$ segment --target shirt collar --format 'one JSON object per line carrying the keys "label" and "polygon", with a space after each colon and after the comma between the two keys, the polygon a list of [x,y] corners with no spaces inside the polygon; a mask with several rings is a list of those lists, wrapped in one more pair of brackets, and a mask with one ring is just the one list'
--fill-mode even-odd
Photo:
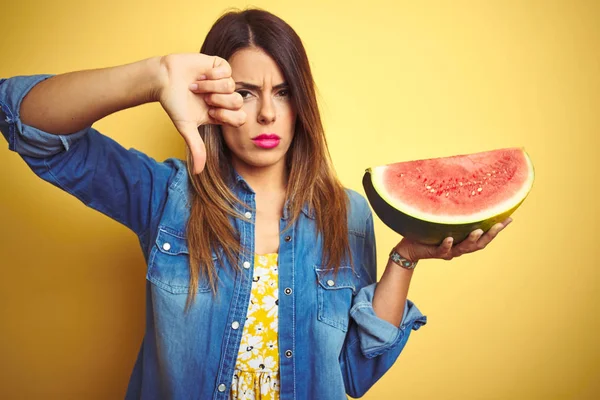
{"label": "shirt collar", "polygon": [[[236,187],[240,188],[245,191],[249,193],[256,194],[253,190],[243,177],[234,169],[233,170],[234,178]],[[315,216],[314,210],[309,209],[309,207],[306,202],[302,208],[302,212],[308,217],[314,220]],[[287,199],[284,206],[283,215],[283,219],[286,220],[290,217],[289,207],[289,203]]]}

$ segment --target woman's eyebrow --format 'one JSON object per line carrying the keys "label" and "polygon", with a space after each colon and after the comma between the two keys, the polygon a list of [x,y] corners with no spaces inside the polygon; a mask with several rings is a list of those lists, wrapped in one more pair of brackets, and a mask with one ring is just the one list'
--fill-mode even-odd
{"label": "woman's eyebrow", "polygon": [[[260,86],[241,81],[240,82],[236,82],[236,86],[238,86],[242,88],[253,90],[260,90],[261,88]],[[273,87],[273,90],[276,90],[284,88],[288,88],[288,86],[287,82],[283,82]]]}

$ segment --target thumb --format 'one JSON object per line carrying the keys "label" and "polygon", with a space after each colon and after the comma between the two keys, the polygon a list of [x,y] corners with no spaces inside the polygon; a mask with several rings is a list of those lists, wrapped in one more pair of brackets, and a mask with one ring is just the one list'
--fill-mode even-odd
{"label": "thumb", "polygon": [[407,258],[412,260],[416,260],[434,258],[438,258],[442,256],[446,251],[446,249],[440,246],[423,244],[409,239],[403,238],[399,244],[397,249],[401,249],[401,255],[406,254]]}
{"label": "thumb", "polygon": [[183,122],[175,126],[184,139],[189,149],[192,156],[192,170],[193,174],[199,174],[204,169],[206,160],[206,148],[204,143],[198,132],[198,128],[194,122]]}
{"label": "thumb", "polygon": [[212,68],[208,69],[204,74],[207,80],[217,80],[229,78],[231,77],[232,73],[231,67],[227,61],[219,57],[215,57]]}

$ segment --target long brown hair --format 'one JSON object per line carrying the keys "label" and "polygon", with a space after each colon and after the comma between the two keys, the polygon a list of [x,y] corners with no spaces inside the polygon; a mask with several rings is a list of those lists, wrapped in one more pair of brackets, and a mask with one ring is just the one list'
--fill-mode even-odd
{"label": "long brown hair", "polygon": [[[288,229],[299,216],[305,204],[316,219],[317,232],[323,237],[323,255],[322,264],[336,272],[346,256],[353,263],[349,246],[347,219],[348,197],[333,168],[316,99],[315,86],[307,56],[300,38],[288,24],[278,17],[263,10],[252,8],[241,11],[230,11],[219,18],[208,33],[200,52],[229,60],[236,51],[250,47],[259,48],[271,56],[281,70],[291,90],[292,100],[297,113],[294,138],[286,155],[286,163],[289,177],[286,192],[289,216]],[[232,174],[231,157],[223,139],[220,126],[206,125],[199,128],[199,132],[206,146],[207,156],[205,169],[198,175],[192,175],[189,170],[190,154],[188,150],[188,172],[194,188],[190,215],[187,228],[187,237],[190,256],[190,285],[192,289],[188,298],[187,307],[193,302],[200,277],[209,280],[212,290],[216,290],[217,273],[212,258],[212,250],[219,256],[218,246],[231,263],[238,268],[238,256],[249,249],[241,249],[238,234],[230,221],[229,217],[241,217],[235,207],[236,203],[248,209],[230,189]]]}

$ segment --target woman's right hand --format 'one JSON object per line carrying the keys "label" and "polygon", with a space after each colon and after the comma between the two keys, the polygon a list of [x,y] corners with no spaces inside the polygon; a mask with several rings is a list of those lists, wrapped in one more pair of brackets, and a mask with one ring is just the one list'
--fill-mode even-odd
{"label": "woman's right hand", "polygon": [[[182,53],[163,56],[160,60],[160,67],[159,87],[155,94],[155,100],[159,101],[190,149],[193,165],[192,171],[195,175],[204,169],[206,158],[205,146],[198,132],[198,126],[205,124],[226,124],[238,127],[245,123],[246,115],[242,109],[243,100],[240,94],[235,92],[235,83],[231,76],[231,67],[224,59],[199,53]],[[190,88],[190,84],[198,84],[198,89]]]}

